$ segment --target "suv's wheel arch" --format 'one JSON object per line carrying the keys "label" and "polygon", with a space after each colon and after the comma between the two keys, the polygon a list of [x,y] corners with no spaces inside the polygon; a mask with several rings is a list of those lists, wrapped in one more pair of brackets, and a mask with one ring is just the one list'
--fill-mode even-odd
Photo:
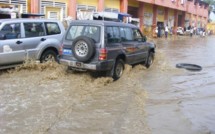
{"label": "suv's wheel arch", "polygon": [[49,48],[45,48],[41,53],[39,57],[40,62],[44,62],[44,58],[45,54],[49,53],[53,55],[56,62],[57,60],[57,55],[59,55],[59,54],[58,50],[54,47],[47,47]]}
{"label": "suv's wheel arch", "polygon": [[150,49],[148,52],[148,55],[146,60],[145,63],[146,68],[148,68],[153,64],[154,60],[154,56],[155,52],[154,49]]}
{"label": "suv's wheel arch", "polygon": [[118,63],[122,64],[123,66],[123,71],[125,67],[124,65],[126,61],[126,58],[124,54],[121,54],[119,55],[115,58],[114,63],[111,70],[107,71],[106,74],[107,76],[111,77],[115,80],[119,79],[121,76],[122,75],[118,76],[116,74],[116,67]]}

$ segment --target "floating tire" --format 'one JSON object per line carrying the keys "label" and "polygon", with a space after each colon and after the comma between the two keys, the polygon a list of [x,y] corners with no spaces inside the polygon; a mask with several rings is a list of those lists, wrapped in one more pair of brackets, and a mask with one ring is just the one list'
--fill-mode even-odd
{"label": "floating tire", "polygon": [[179,68],[183,68],[190,71],[201,71],[202,69],[202,67],[198,65],[194,64],[182,63],[176,64],[176,67]]}

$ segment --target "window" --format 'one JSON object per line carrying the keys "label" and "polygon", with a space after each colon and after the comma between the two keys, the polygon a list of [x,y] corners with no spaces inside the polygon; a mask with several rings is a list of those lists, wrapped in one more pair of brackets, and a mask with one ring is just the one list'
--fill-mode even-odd
{"label": "window", "polygon": [[183,5],[184,4],[184,0],[181,0],[181,4]]}
{"label": "window", "polygon": [[132,41],[133,39],[132,30],[129,28],[120,28],[120,33],[122,41]]}
{"label": "window", "polygon": [[142,38],[142,36],[139,30],[137,29],[133,29],[133,40],[138,41],[140,41]]}
{"label": "window", "polygon": [[106,32],[107,42],[110,43],[119,43],[121,39],[120,38],[119,28],[117,27],[106,27]]}
{"label": "window", "polygon": [[96,42],[98,43],[100,39],[100,28],[96,26],[72,26],[69,30],[67,35],[66,38],[66,39],[71,40],[73,40],[79,36],[84,36],[88,37],[92,39]]}
{"label": "window", "polygon": [[43,25],[43,23],[24,23],[25,35],[25,37],[33,37],[44,36],[45,35]]}
{"label": "window", "polygon": [[45,22],[45,26],[47,34],[47,35],[51,35],[60,34],[61,32],[59,27],[57,23],[51,22]]}
{"label": "window", "polygon": [[16,39],[21,37],[21,33],[20,30],[21,32],[20,28],[20,24],[18,23],[13,23],[11,24],[7,24],[2,28],[0,32],[3,34],[4,34],[4,39]]}

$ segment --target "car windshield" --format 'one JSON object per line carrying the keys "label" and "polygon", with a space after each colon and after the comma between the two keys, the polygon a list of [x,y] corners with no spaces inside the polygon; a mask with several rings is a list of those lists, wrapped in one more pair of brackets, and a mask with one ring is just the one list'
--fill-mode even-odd
{"label": "car windshield", "polygon": [[73,40],[78,37],[81,36],[86,36],[92,39],[96,42],[98,43],[100,40],[100,27],[94,26],[71,26],[66,37],[67,40]]}

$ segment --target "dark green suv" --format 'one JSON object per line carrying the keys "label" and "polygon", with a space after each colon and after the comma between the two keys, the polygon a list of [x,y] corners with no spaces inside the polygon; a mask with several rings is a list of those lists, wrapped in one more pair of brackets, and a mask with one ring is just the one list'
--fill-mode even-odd
{"label": "dark green suv", "polygon": [[145,36],[142,35],[138,27],[131,24],[126,24],[121,22],[101,21],[94,21],[96,20],[89,21],[84,20],[80,21],[73,21],[65,34],[63,41],[62,52],[59,58],[60,63],[69,66],[69,68],[77,70],[86,70],[106,72],[107,76],[111,76],[115,80],[121,77],[123,73],[124,68],[124,64],[131,64],[143,63],[148,68],[153,63],[155,50],[155,44],[147,42]]}

